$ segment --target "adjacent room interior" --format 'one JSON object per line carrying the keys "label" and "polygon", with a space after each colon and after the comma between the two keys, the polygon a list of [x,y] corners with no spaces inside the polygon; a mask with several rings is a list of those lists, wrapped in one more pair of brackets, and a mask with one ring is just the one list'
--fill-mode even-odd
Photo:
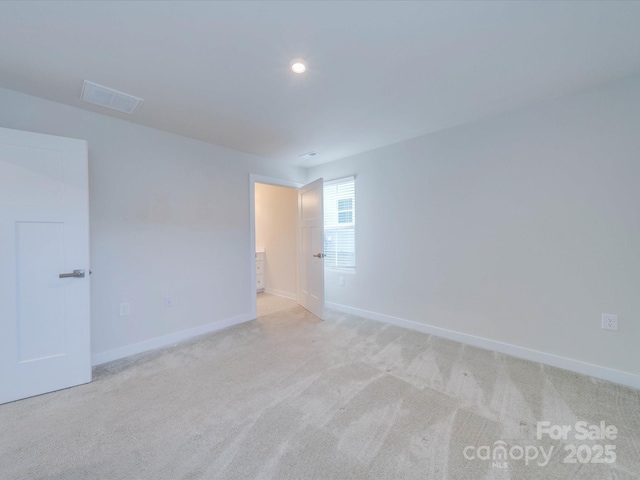
{"label": "adjacent room interior", "polygon": [[452,479],[640,478],[640,134],[640,2],[611,1],[573,2],[243,2],[9,2],[0,2],[0,456],[0,477],[15,479],[340,479]]}
{"label": "adjacent room interior", "polygon": [[258,294],[264,293],[294,300],[297,300],[297,252],[296,248],[297,192],[294,188],[255,182],[255,229],[256,261],[256,289]]}

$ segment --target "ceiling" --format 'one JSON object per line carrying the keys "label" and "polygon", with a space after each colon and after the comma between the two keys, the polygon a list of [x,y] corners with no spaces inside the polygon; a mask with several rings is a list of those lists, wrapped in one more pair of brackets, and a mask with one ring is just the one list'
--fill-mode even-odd
{"label": "ceiling", "polygon": [[[200,140],[295,165],[309,166],[334,160],[589,87],[640,71],[640,2],[526,2],[435,2],[329,1],[237,2],[57,2],[0,2],[0,86],[80,108],[91,110]],[[79,101],[84,78],[145,99],[133,117]],[[309,68],[305,74],[296,76],[288,69],[291,59],[306,58]],[[319,155],[305,161],[298,156],[313,150]]]}

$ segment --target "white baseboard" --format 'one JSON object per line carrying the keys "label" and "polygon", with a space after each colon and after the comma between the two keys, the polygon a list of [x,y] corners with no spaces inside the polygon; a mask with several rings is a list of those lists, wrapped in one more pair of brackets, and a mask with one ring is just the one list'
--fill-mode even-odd
{"label": "white baseboard", "polygon": [[286,298],[288,299],[297,300],[297,295],[294,293],[285,292],[283,291],[269,288],[265,288],[264,291],[266,293]]}
{"label": "white baseboard", "polygon": [[115,349],[95,354],[91,357],[92,366],[98,365],[123,358],[140,353],[163,347],[201,335],[213,332],[254,319],[250,314],[245,314],[220,321],[219,321],[157,337],[137,343],[128,345]]}
{"label": "white baseboard", "polygon": [[472,335],[432,326],[418,322],[360,309],[338,304],[325,302],[326,308],[350,314],[420,332],[456,341],[462,343],[532,361],[586,375],[634,388],[640,390],[640,375],[625,372],[543,352]]}

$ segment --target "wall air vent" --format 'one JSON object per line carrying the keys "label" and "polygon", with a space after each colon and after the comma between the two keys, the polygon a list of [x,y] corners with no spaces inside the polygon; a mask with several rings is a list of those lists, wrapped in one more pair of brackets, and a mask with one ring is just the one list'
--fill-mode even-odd
{"label": "wall air vent", "polygon": [[143,101],[143,99],[121,92],[85,80],[82,88],[81,100],[90,103],[112,109],[132,115],[137,111]]}
{"label": "wall air vent", "polygon": [[307,160],[312,158],[318,155],[317,152],[312,152],[314,151],[310,152],[300,155],[299,156],[300,159]]}

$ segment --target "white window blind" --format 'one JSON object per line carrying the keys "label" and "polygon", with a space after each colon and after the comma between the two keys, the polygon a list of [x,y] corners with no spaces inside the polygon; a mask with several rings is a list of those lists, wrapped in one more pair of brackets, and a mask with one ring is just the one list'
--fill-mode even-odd
{"label": "white window blind", "polygon": [[355,184],[355,177],[349,177],[324,183],[324,240],[325,268],[331,268],[355,270],[355,223],[356,219]]}

